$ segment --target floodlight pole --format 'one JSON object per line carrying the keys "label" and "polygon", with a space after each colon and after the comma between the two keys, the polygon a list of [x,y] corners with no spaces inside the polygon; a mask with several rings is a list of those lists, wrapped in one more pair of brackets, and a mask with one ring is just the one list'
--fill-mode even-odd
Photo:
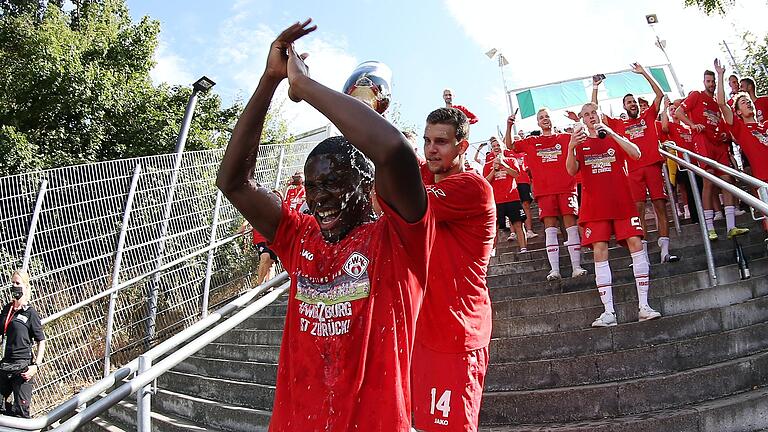
{"label": "floodlight pole", "polygon": [[681,97],[685,98],[685,93],[683,88],[678,79],[674,68],[666,50],[666,40],[661,40],[654,26],[659,21],[652,23],[648,23],[654,33],[656,40],[655,45],[661,50],[665,57],[671,73],[673,79]]}
{"label": "floodlight pole", "polygon": [[[485,55],[492,59],[497,58],[502,80],[504,92],[507,103],[508,115],[512,115],[514,111],[513,106],[511,95],[508,89],[504,73],[504,66],[508,63],[502,53],[494,48],[489,51]],[[517,130],[516,125],[513,125],[513,132],[517,135]]]}

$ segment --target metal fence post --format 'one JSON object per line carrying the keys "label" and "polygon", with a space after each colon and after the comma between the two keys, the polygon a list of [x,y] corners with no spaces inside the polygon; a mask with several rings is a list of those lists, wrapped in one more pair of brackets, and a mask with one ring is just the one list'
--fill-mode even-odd
{"label": "metal fence post", "polygon": [[[694,201],[697,209],[700,229],[703,240],[706,258],[710,279],[713,286],[717,286],[717,278],[712,251],[705,220],[701,196],[696,180],[696,176],[693,171],[689,168],[688,173],[693,195]],[[685,162],[691,163],[690,157],[686,152],[683,155]]]}
{"label": "metal fence post", "polygon": [[[166,237],[171,214],[175,191],[183,156],[186,141],[197,101],[199,91],[196,87],[191,95],[186,108],[176,146],[174,164],[163,216],[160,229],[156,263],[156,269],[162,266],[166,243]],[[148,297],[148,318],[146,328],[146,346],[151,345],[151,342],[154,337],[156,321],[158,294],[161,274],[159,272],[154,275],[153,281],[149,284],[150,291]]]}
{"label": "metal fence post", "polygon": [[[130,221],[130,216],[133,202],[141,170],[141,165],[137,164],[134,170],[125,204],[120,232],[118,237],[113,268],[111,285],[114,290],[119,284],[119,276],[121,268],[121,264],[127,231]],[[110,362],[115,309],[118,292],[116,289],[110,296],[106,327],[104,362],[104,366],[103,377],[109,376],[110,371]]]}
{"label": "metal fence post", "polygon": [[[205,318],[208,313],[208,309],[210,285],[212,275],[213,261],[215,249],[211,248],[208,252],[206,271],[202,295],[201,318]],[[213,245],[217,236],[217,229],[222,197],[221,190],[217,194],[213,213],[211,231],[209,246]]]}
{"label": "metal fence post", "polygon": [[31,258],[32,249],[42,206],[47,191],[48,179],[43,179],[38,193],[27,237],[21,270],[28,271]]}
{"label": "metal fence post", "polygon": [[281,190],[281,186],[280,182],[282,175],[284,161],[285,153],[285,148],[281,145],[276,175],[274,189]]}
{"label": "metal fence post", "polygon": [[[151,388],[151,384],[148,383],[136,391],[137,405],[137,432],[151,432],[151,397],[152,393]],[[138,370],[137,375],[140,375],[150,369],[152,365],[152,358],[141,354],[139,358]]]}
{"label": "metal fence post", "polygon": [[[670,174],[668,166],[666,162],[662,164],[665,183],[671,206],[673,222],[676,230],[677,234],[681,234],[681,228],[678,214],[677,213],[677,205],[675,193],[672,187],[670,179]],[[664,221],[664,223],[668,223],[668,221]]]}

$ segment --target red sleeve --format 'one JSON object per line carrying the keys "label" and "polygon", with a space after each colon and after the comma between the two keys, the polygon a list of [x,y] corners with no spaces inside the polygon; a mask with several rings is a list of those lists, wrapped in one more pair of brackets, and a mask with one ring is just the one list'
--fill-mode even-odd
{"label": "red sleeve", "polygon": [[[603,115],[603,120],[606,126],[615,131],[616,131],[617,127],[618,126],[615,125],[624,123],[620,120],[610,117],[606,115]],[[618,133],[623,134],[623,130],[619,131],[617,131]]]}
{"label": "red sleeve", "polygon": [[314,217],[302,213],[297,211],[292,211],[287,203],[283,202],[281,209],[281,216],[279,225],[275,233],[274,241],[269,246],[278,256],[284,268],[291,274],[295,273],[297,264],[294,257],[299,256],[297,248],[301,247],[302,242],[297,240],[302,238],[309,232],[309,228],[315,223]]}
{"label": "red sleeve", "polygon": [[699,91],[691,91],[681,105],[686,113],[689,113],[694,106],[699,102],[700,96]]}
{"label": "red sleeve", "polygon": [[512,150],[521,153],[527,153],[531,151],[531,145],[532,141],[530,137],[529,138],[525,138],[517,141],[513,140]]}
{"label": "red sleeve", "polygon": [[483,177],[485,177],[487,181],[487,177],[489,175],[492,168],[492,162],[486,162],[483,167]]}
{"label": "red sleeve", "polygon": [[479,120],[477,116],[470,111],[465,107],[460,105],[454,105],[451,107],[458,109],[464,113],[467,117],[469,122],[469,124],[474,124],[478,122]]}
{"label": "red sleeve", "polygon": [[[430,256],[435,234],[435,217],[431,205],[429,196],[427,200],[427,208],[422,218],[418,221],[410,223],[405,220],[382,199],[379,198],[378,192],[376,196],[383,212],[383,218],[386,218],[387,229],[393,237],[393,239],[399,239],[404,252],[414,263],[423,263],[426,257]],[[426,265],[417,265],[413,268],[425,273],[417,275],[420,278],[426,278]]]}
{"label": "red sleeve", "polygon": [[477,203],[493,202],[492,186],[477,175],[465,173],[450,176],[427,189],[432,210],[437,222],[459,219],[466,219],[478,214],[485,214],[486,209]]}

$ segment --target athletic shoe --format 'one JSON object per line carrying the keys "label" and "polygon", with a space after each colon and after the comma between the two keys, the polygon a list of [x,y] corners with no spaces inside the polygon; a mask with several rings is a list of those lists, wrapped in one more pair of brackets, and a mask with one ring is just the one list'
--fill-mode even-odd
{"label": "athletic shoe", "polygon": [[531,239],[532,238],[539,237],[537,236],[539,235],[532,231],[527,231],[527,238]]}
{"label": "athletic shoe", "polygon": [[552,281],[561,279],[561,276],[558,270],[554,270],[554,269],[550,271],[550,273],[546,276],[547,281]]}
{"label": "athletic shoe", "polygon": [[604,312],[590,325],[593,327],[603,327],[616,326],[617,324],[615,313]]}
{"label": "athletic shoe", "polygon": [[668,254],[670,255],[663,256],[661,260],[662,263],[678,262],[680,259],[680,257],[679,256]]}
{"label": "athletic shoe", "polygon": [[686,206],[684,207],[684,211],[683,218],[686,219],[691,219],[691,216],[690,211],[688,206]]}
{"label": "athletic shoe", "polygon": [[741,216],[747,213],[743,210],[742,209],[737,207],[734,212],[734,215],[737,216]]}
{"label": "athletic shoe", "polygon": [[496,248],[493,248],[490,253],[490,257],[495,257],[496,255]]}
{"label": "athletic shoe", "polygon": [[638,320],[639,322],[655,319],[661,317],[661,314],[653,309],[649,306],[644,306],[639,309],[638,316]]}
{"label": "athletic shoe", "polygon": [[708,237],[710,241],[714,241],[718,239],[718,235],[715,230],[709,230],[708,233]]}
{"label": "athletic shoe", "polygon": [[520,248],[519,253],[524,253],[528,252],[527,248]]}
{"label": "athletic shoe", "polygon": [[507,239],[507,241],[512,241],[516,240],[516,235],[513,231],[513,233],[511,233]]}
{"label": "athletic shoe", "polygon": [[749,228],[745,228],[735,227],[728,231],[727,237],[728,239],[732,239],[734,237],[743,235],[749,233]]}
{"label": "athletic shoe", "polygon": [[719,211],[715,213],[714,216],[713,220],[716,221],[725,219],[724,218],[723,213]]}
{"label": "athletic shoe", "polygon": [[578,277],[586,275],[588,272],[587,270],[581,267],[578,267],[574,269],[572,273],[572,277]]}

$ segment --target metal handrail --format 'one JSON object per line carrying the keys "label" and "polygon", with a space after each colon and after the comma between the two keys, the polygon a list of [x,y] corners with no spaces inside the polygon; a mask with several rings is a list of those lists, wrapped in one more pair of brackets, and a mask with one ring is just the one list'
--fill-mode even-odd
{"label": "metal handrail", "polygon": [[735,177],[746,183],[747,183],[756,188],[768,188],[768,183],[744,173],[731,167],[719,163],[711,159],[684,148],[678,146],[671,141],[665,141],[663,146],[684,154],[688,154],[690,156],[711,166],[715,167],[719,170]]}
{"label": "metal handrail", "polygon": [[[91,420],[99,414],[153,380],[252,315],[271,303],[285,291],[286,287],[281,287],[271,292],[243,310],[178,350],[147,371],[136,375],[132,380],[113,391],[99,401],[91,405],[53,430],[60,431],[71,431]],[[45,415],[29,419],[4,416],[0,416],[0,432],[36,431],[47,427],[60,420],[113,386],[140,370],[138,357],[58,406]],[[152,359],[160,357],[181,345],[215,324],[225,316],[244,306],[260,294],[269,289],[288,282],[288,273],[282,272],[269,281],[247,292],[196,323],[144,353],[141,357]],[[248,310],[247,316],[243,315]]]}

